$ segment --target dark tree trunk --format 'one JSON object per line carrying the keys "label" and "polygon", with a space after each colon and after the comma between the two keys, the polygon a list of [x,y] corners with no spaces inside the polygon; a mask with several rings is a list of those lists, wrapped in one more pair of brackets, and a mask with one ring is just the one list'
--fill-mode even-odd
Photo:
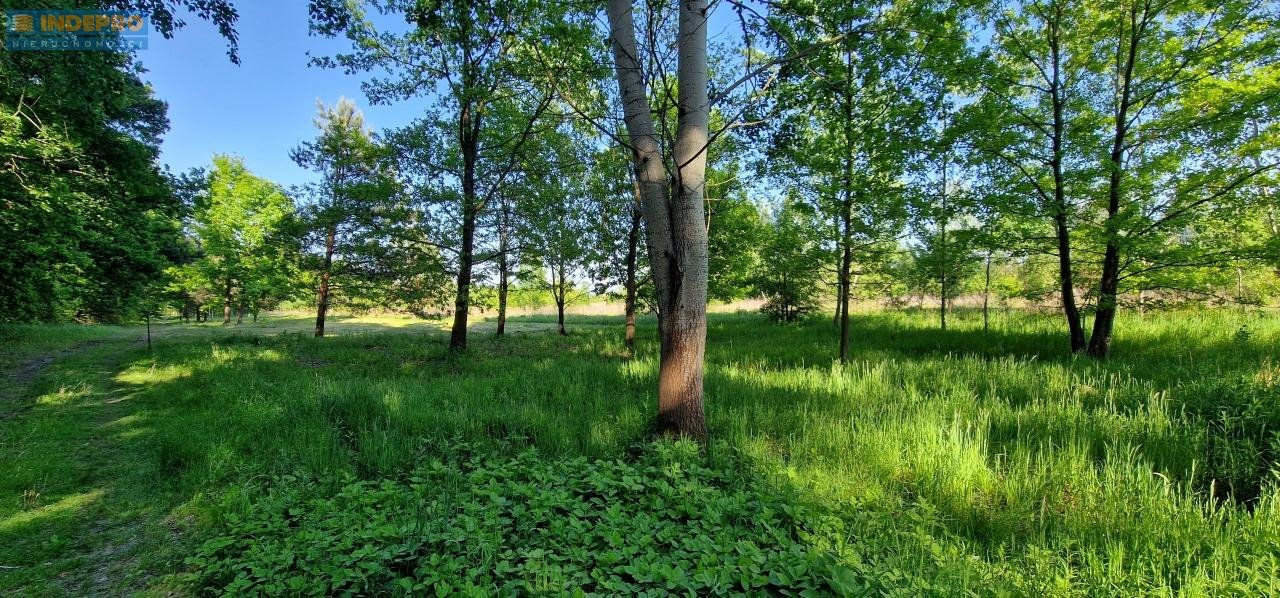
{"label": "dark tree trunk", "polygon": [[496,336],[504,336],[507,315],[510,269],[510,206],[504,197],[499,216],[499,251],[497,256],[499,273],[498,288],[498,306]]}
{"label": "dark tree trunk", "polygon": [[456,284],[455,310],[450,339],[449,348],[455,351],[466,350],[471,278],[474,261],[474,247],[477,218],[480,207],[477,200],[476,183],[476,169],[478,158],[478,135],[480,128],[480,115],[473,114],[474,104],[466,103],[459,113],[459,136],[463,159],[462,196],[462,235]]}
{"label": "dark tree trunk", "polygon": [[940,304],[939,309],[940,329],[945,332],[947,328],[947,301],[949,294],[947,271],[948,266],[947,253],[947,227],[949,216],[947,182],[948,184],[949,151],[944,151],[942,161],[941,196],[940,194],[942,211],[939,220],[940,244],[939,269],[940,277]]}
{"label": "dark tree trunk", "polygon": [[1064,314],[1068,322],[1071,352],[1079,352],[1085,348],[1085,339],[1079,311],[1075,299],[1070,240],[1070,229],[1067,221],[1068,207],[1065,196],[1065,180],[1063,172],[1063,143],[1066,130],[1061,72],[1060,30],[1057,18],[1049,21],[1049,39],[1052,74],[1051,101],[1053,114],[1052,131],[1052,151],[1051,162],[1053,177],[1054,223],[1058,249],[1060,289]]}
{"label": "dark tree trunk", "polygon": [[567,300],[567,285],[565,277],[565,265],[563,261],[558,261],[556,266],[554,295],[557,307],[558,325],[558,332],[562,336],[568,335],[565,328],[565,308]]}
{"label": "dark tree trunk", "polygon": [[1132,100],[1132,77],[1142,31],[1135,14],[1130,23],[1132,27],[1127,37],[1122,34],[1117,48],[1119,96],[1114,115],[1114,137],[1109,159],[1108,203],[1104,232],[1106,239],[1096,314],[1088,348],[1088,354],[1099,359],[1108,356],[1117,311],[1120,269],[1118,217],[1120,208],[1124,153],[1129,123],[1129,110]]}
{"label": "dark tree trunk", "polygon": [[336,232],[335,227],[331,226],[326,231],[326,242],[324,255],[317,294],[317,312],[314,335],[316,337],[323,337],[325,333],[325,325],[331,292],[330,287],[330,281],[333,255],[335,246]]}
{"label": "dark tree trunk", "polygon": [[843,101],[843,129],[845,148],[842,188],[843,197],[840,216],[842,228],[841,233],[841,254],[839,278],[840,294],[839,308],[840,316],[839,348],[838,357],[842,363],[848,363],[850,323],[849,318],[850,284],[852,265],[852,215],[853,201],[852,178],[853,161],[852,80],[853,71],[852,58],[852,51],[846,47],[846,82]]}
{"label": "dark tree trunk", "polygon": [[849,312],[851,291],[849,282],[851,277],[852,250],[846,233],[841,259],[839,277],[840,297],[838,308],[840,319],[839,342],[839,358],[841,362],[848,362],[850,323]]}
{"label": "dark tree trunk", "polygon": [[505,258],[501,258],[498,289],[498,308],[496,334],[498,336],[504,336],[507,316],[509,285],[509,273]]}

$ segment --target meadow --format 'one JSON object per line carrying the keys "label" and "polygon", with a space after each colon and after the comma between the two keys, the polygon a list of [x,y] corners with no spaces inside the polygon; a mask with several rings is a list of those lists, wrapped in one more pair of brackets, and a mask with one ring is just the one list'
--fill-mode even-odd
{"label": "meadow", "polygon": [[1129,314],[1118,322],[1113,358],[1103,361],[1069,355],[1058,317],[1021,311],[1001,313],[986,332],[977,313],[961,310],[942,333],[930,312],[878,311],[853,314],[853,362],[833,363],[835,333],[829,318],[778,326],[753,313],[712,313],[707,344],[706,405],[711,441],[704,447],[651,439],[657,346],[654,320],[642,319],[635,356],[623,349],[621,317],[571,316],[568,336],[555,335],[553,316],[519,316],[504,339],[491,336],[492,321],[476,325],[467,354],[451,354],[438,324],[388,316],[333,318],[329,338],[311,338],[308,318],[279,315],[240,325],[157,324],[152,350],[139,341],[139,327],[33,326],[0,327],[6,378],[0,421],[0,594],[330,593],[608,594],[961,595],[1275,595],[1280,592],[1280,520],[1276,460],[1280,450],[1280,317],[1261,311],[1209,310]]}

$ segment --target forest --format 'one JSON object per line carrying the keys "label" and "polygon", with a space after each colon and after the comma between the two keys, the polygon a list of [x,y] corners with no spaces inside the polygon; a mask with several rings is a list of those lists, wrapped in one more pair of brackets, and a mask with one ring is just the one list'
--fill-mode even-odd
{"label": "forest", "polygon": [[[1157,595],[1280,595],[1280,29],[1280,5],[1272,0],[431,0],[297,0],[308,36],[289,46],[308,71],[343,77],[361,91],[356,98],[317,87],[315,105],[297,107],[310,136],[201,146],[203,165],[176,169],[164,149],[183,133],[145,67],[165,41],[210,32],[229,66],[251,60],[247,2],[230,0],[8,0],[0,69],[0,593],[16,595]],[[152,48],[34,50],[17,46],[45,14],[144,15]],[[245,155],[269,140],[306,179],[282,182]],[[53,39],[123,40],[126,29],[73,32],[61,19]],[[374,124],[388,107],[412,116],[394,127]]]}

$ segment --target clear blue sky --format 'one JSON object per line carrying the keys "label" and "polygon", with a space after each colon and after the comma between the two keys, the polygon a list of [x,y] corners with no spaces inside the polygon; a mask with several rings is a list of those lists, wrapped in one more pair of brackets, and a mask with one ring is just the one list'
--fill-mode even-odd
{"label": "clear blue sky", "polygon": [[306,1],[265,1],[237,2],[240,64],[234,66],[226,56],[227,45],[211,24],[189,16],[187,27],[177,32],[174,39],[166,40],[152,31],[148,49],[137,52],[138,59],[149,72],[142,76],[155,87],[156,96],[169,104],[170,129],[163,142],[161,160],[177,173],[194,166],[207,166],[215,153],[239,154],[253,172],[287,186],[310,180],[312,175],[289,160],[288,150],[316,134],[312,123],[317,97],[331,104],[341,95],[353,99],[365,112],[367,121],[373,129],[402,125],[421,114],[427,99],[370,107],[360,89],[361,76],[348,76],[339,71],[307,67],[307,50],[317,55],[347,49],[348,41],[308,37]]}
{"label": "clear blue sky", "polygon": [[[142,76],[155,87],[156,96],[168,103],[171,128],[163,139],[161,161],[177,172],[208,164],[215,153],[239,154],[254,173],[287,186],[312,180],[313,174],[295,165],[288,157],[289,150],[316,133],[312,120],[317,98],[331,104],[341,95],[356,100],[373,130],[404,125],[422,114],[430,99],[422,98],[385,106],[369,106],[359,87],[364,75],[345,75],[341,71],[307,67],[307,54],[328,55],[350,48],[347,40],[312,37],[307,34],[308,13],[305,0],[258,0],[235,2],[240,17],[238,22],[240,66],[232,64],[226,54],[227,44],[213,25],[188,15],[187,26],[168,41],[152,30],[148,49],[139,51],[137,57],[148,72]],[[710,35],[715,44],[735,31],[731,12],[722,5],[713,15]]]}

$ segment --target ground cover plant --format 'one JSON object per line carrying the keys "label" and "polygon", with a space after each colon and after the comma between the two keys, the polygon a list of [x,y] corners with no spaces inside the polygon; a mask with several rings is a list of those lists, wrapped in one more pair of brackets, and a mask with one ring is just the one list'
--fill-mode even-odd
{"label": "ground cover plant", "polygon": [[571,592],[820,593],[1268,594],[1277,590],[1276,416],[1278,319],[1264,314],[1201,310],[1123,319],[1123,357],[1099,362],[1058,350],[1056,319],[1011,311],[985,333],[976,314],[962,312],[945,334],[933,329],[926,313],[858,312],[855,360],[845,366],[829,361],[830,320],[778,326],[755,314],[713,314],[706,389],[712,441],[702,450],[648,440],[655,367],[653,322],[641,320],[638,355],[624,351],[621,319],[590,317],[561,337],[544,317],[512,320],[516,331],[501,339],[479,334],[467,360],[449,352],[440,328],[394,317],[331,319],[330,338],[314,339],[304,318],[271,318],[238,327],[164,325],[151,353],[131,333],[71,352],[48,364],[19,398],[28,407],[0,422],[0,493],[0,590],[27,593],[160,591],[567,593]]}

